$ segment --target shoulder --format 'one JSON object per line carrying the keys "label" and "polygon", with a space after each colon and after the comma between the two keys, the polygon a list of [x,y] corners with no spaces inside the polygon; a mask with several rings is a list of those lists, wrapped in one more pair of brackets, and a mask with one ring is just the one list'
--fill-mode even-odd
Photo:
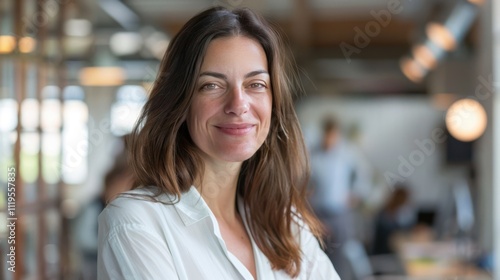
{"label": "shoulder", "polygon": [[133,225],[153,229],[162,227],[159,224],[164,211],[168,211],[174,206],[167,203],[170,202],[168,195],[163,194],[155,198],[153,190],[146,188],[141,188],[123,193],[107,205],[106,207],[99,216],[99,227],[104,231],[108,232],[112,229]]}

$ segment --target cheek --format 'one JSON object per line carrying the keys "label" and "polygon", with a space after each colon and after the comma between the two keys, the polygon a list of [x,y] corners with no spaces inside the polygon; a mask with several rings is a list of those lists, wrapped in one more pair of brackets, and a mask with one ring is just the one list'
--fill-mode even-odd
{"label": "cheek", "polygon": [[[188,123],[193,124],[199,122],[199,119],[202,118],[203,114],[203,110],[204,106],[203,105],[203,101],[198,99],[199,98],[195,98],[192,102],[189,108],[187,120],[188,120]],[[192,129],[194,128],[189,128]]]}
{"label": "cheek", "polygon": [[187,116],[186,121],[191,138],[195,138],[193,134],[197,134],[204,133],[203,131],[206,127],[209,120],[213,114],[213,106],[208,101],[204,100],[193,100],[188,112]]}
{"label": "cheek", "polygon": [[263,125],[263,129],[265,132],[266,138],[269,132],[272,118],[272,110],[273,110],[272,106],[272,102],[273,101],[269,100],[262,105],[264,106],[260,106],[260,113],[261,121]]}

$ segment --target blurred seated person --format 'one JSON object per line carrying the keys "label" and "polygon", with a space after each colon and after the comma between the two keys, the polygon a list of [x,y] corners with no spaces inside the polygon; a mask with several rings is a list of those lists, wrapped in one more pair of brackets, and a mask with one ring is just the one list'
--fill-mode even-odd
{"label": "blurred seated person", "polygon": [[375,229],[372,255],[394,254],[394,250],[391,246],[391,239],[396,232],[408,229],[413,226],[415,219],[414,212],[409,205],[410,197],[410,193],[406,186],[399,184],[394,187],[394,190],[393,190],[381,211],[377,214],[375,222]]}

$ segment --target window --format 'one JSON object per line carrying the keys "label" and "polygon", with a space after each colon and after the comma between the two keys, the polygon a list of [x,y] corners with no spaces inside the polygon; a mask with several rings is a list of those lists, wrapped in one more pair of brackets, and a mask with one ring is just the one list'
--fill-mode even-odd
{"label": "window", "polygon": [[111,132],[117,136],[122,136],[131,132],[140,115],[142,109],[146,101],[147,97],[146,91],[142,86],[132,85],[126,85],[119,88],[116,95],[116,100],[111,109]]}

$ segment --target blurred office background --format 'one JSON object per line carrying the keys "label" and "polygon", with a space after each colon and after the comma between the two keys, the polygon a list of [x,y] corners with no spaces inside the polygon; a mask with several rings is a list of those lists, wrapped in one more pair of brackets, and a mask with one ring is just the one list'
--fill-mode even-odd
{"label": "blurred office background", "polygon": [[[189,18],[210,6],[249,7],[261,13],[282,30],[296,58],[307,95],[296,99],[296,106],[308,148],[313,149],[321,140],[321,123],[326,115],[337,119],[343,140],[356,159],[363,181],[352,209],[356,231],[344,251],[350,279],[500,279],[500,98],[498,94],[500,74],[500,0],[436,0],[422,1],[400,0],[257,0],[0,0],[0,220],[6,223],[8,215],[7,195],[8,167],[15,167],[16,229],[16,273],[10,272],[8,236],[12,234],[7,226],[0,226],[0,279],[95,279],[96,218],[103,205],[102,196],[105,185],[127,186],[126,167],[123,163],[123,138],[131,129],[146,99],[161,58],[172,37]],[[398,215],[388,227],[382,218],[386,212]],[[381,241],[387,244],[385,249],[377,249]]]}

